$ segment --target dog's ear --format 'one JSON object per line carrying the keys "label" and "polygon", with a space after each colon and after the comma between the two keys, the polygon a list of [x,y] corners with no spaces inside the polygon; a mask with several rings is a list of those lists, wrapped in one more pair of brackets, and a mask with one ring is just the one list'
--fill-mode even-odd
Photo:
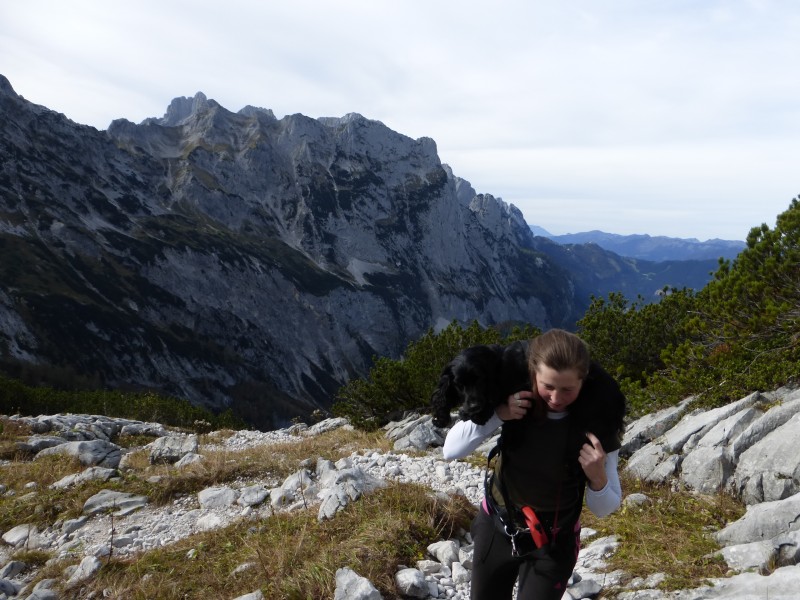
{"label": "dog's ear", "polygon": [[443,370],[440,376],[439,382],[431,397],[433,424],[437,427],[445,427],[449,425],[451,421],[451,409],[459,405],[462,400],[454,383],[453,363],[449,363]]}
{"label": "dog's ear", "polygon": [[527,342],[521,341],[516,341],[505,347],[502,357],[502,375],[501,379],[504,391],[503,397],[515,392],[522,390],[533,390],[528,364],[527,350],[528,346]]}

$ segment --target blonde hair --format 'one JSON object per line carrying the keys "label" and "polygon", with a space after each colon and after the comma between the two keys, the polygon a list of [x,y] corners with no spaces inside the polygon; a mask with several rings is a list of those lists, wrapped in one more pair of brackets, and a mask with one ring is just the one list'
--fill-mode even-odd
{"label": "blonde hair", "polygon": [[576,335],[561,329],[552,329],[532,339],[529,344],[528,360],[530,373],[534,375],[539,365],[544,365],[556,371],[576,370],[580,379],[584,379],[588,373],[590,365],[590,352],[587,344]]}

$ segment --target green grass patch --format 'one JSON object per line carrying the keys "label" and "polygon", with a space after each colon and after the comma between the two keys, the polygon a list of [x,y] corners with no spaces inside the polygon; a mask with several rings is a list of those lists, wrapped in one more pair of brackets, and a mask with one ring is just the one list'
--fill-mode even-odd
{"label": "green grass patch", "polygon": [[583,525],[597,530],[599,535],[617,535],[620,541],[618,551],[608,559],[608,571],[622,570],[632,578],[664,573],[666,578],[659,588],[666,590],[673,590],[695,587],[710,578],[725,577],[729,570],[722,558],[712,556],[720,548],[711,534],[744,515],[744,505],[727,494],[705,495],[686,490],[675,491],[668,486],[651,484],[623,477],[623,492],[625,496],[636,492],[645,494],[652,502],[638,507],[623,507],[615,513],[600,520],[586,510],[583,515]]}

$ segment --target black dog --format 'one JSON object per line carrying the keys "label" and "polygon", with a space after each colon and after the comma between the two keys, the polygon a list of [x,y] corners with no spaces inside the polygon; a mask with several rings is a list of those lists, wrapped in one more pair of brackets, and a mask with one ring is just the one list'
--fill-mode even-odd
{"label": "black dog", "polygon": [[494,412],[495,408],[514,392],[531,388],[527,357],[527,342],[518,341],[506,346],[496,345],[479,345],[466,348],[443,368],[438,385],[431,398],[434,426],[445,427],[451,422],[450,410],[460,405],[459,416],[462,420],[471,420],[478,424],[485,424]]}

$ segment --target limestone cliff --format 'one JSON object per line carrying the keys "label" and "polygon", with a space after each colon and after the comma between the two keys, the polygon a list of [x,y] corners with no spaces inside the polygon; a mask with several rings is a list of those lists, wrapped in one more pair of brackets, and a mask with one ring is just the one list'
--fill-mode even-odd
{"label": "limestone cliff", "polygon": [[150,118],[139,124],[117,119],[105,132],[74,123],[62,115],[24,100],[0,75],[0,348],[3,361],[53,365],[81,374],[107,386],[158,389],[214,408],[233,404],[260,426],[278,426],[290,417],[329,407],[336,389],[351,376],[366,374],[374,355],[397,357],[410,340],[451,321],[514,322],[571,327],[587,302],[576,298],[569,274],[533,246],[533,237],[519,210],[488,194],[479,194],[439,159],[433,139],[411,139],[360,115],[314,119],[297,114],[277,120],[270,110],[247,107],[234,114],[202,94],[173,100],[163,118]]}

